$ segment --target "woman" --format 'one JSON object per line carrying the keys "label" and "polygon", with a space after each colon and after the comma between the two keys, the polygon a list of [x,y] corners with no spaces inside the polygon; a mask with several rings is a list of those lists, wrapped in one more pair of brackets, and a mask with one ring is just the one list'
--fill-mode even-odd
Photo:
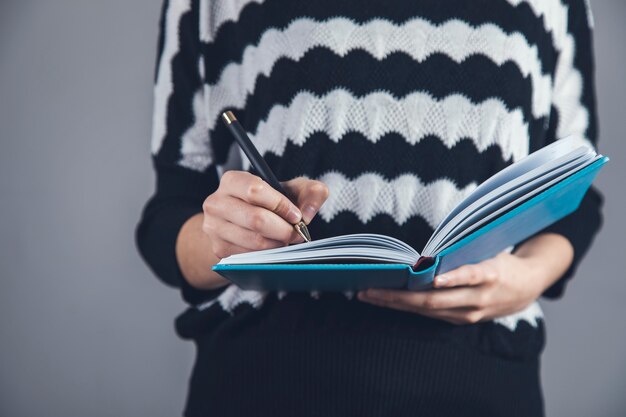
{"label": "woman", "polygon": [[[367,231],[394,236],[420,249],[435,226],[472,189],[499,170],[559,137],[574,135],[593,146],[597,137],[591,41],[591,15],[584,0],[413,1],[171,0],[164,3],[157,69],[152,151],[157,174],[157,191],[146,207],[137,234],[140,251],[155,273],[166,283],[179,287],[190,308],[176,321],[179,334],[196,342],[197,357],[190,384],[185,416],[332,416],[387,415],[400,416],[543,415],[538,360],[545,341],[538,296],[559,297],[601,224],[601,197],[592,188],[575,213],[495,258],[435,277],[436,292],[372,291],[356,294],[280,294],[238,290],[210,269],[220,258],[236,253],[282,246],[300,241],[290,225],[303,218],[314,238]],[[291,202],[247,170],[218,115],[232,108],[278,176],[291,192]]]}

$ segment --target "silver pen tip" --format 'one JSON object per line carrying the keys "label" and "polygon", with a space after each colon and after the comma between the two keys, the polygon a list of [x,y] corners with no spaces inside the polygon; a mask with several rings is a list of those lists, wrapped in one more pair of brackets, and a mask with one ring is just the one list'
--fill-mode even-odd
{"label": "silver pen tip", "polygon": [[294,226],[294,227],[298,233],[306,242],[310,242],[312,240],[307,227],[305,223],[301,221],[295,225]]}

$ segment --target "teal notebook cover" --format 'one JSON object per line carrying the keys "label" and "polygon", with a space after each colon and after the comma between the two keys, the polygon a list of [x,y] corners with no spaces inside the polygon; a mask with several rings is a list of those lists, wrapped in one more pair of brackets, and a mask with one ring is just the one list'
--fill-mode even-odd
{"label": "teal notebook cover", "polygon": [[414,271],[412,266],[404,264],[260,264],[237,265],[219,264],[212,268],[241,288],[270,291],[356,291],[371,288],[391,288],[417,290],[431,288],[435,275],[444,273],[465,264],[476,263],[494,256],[503,250],[522,241],[576,210],[599,170],[608,161],[608,157],[603,157],[534,196],[471,233],[441,252],[424,267]]}

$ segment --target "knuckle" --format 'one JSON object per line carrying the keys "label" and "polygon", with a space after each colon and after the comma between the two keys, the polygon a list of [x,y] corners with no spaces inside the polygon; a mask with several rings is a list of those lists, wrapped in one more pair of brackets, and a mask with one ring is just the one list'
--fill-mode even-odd
{"label": "knuckle", "polygon": [[205,215],[203,219],[202,226],[202,231],[206,233],[213,233],[217,230],[217,226],[218,222],[217,223],[215,216]]}
{"label": "knuckle", "polygon": [[497,268],[492,263],[488,263],[490,264],[485,265],[485,272],[486,280],[490,282],[494,282],[499,280],[500,278]]}
{"label": "knuckle", "polygon": [[262,180],[254,177],[248,185],[246,192],[246,198],[250,201],[256,201],[261,194],[265,191],[265,185]]}
{"label": "knuckle", "polygon": [[261,230],[264,226],[266,224],[266,220],[263,211],[260,209],[253,211],[250,216],[250,224],[252,229],[255,230]]}
{"label": "knuckle", "polygon": [[277,213],[287,213],[289,209],[289,203],[284,198],[280,198],[282,199],[279,199],[275,207],[274,212]]}
{"label": "knuckle", "polygon": [[226,245],[225,245],[221,243],[215,243],[213,246],[213,252],[217,257],[221,259],[226,257],[229,255],[228,252]]}
{"label": "knuckle", "polygon": [[264,236],[259,233],[255,233],[253,238],[254,246],[256,250],[262,250],[267,249],[270,247],[269,242]]}
{"label": "knuckle", "polygon": [[428,309],[435,309],[439,307],[439,301],[434,292],[426,295],[424,299],[423,305]]}
{"label": "knuckle", "polygon": [[321,196],[325,199],[327,198],[329,194],[329,190],[327,186],[323,182],[315,180],[314,180],[309,183],[308,188],[309,193]]}
{"label": "knuckle", "polygon": [[478,277],[477,268],[475,265],[469,265],[465,266],[465,272],[470,282],[474,282]]}
{"label": "knuckle", "polygon": [[211,213],[213,210],[215,205],[214,200],[215,199],[211,197],[213,196],[209,196],[209,197],[205,199],[202,205],[203,212],[207,213]]}
{"label": "knuckle", "polygon": [[202,229],[203,233],[207,234],[211,234],[212,230],[213,230],[212,223],[212,222],[205,220],[202,224]]}
{"label": "knuckle", "polygon": [[482,318],[482,314],[478,311],[473,311],[465,314],[463,318],[464,322],[468,324],[474,324],[479,322]]}
{"label": "knuckle", "polygon": [[481,307],[479,308],[485,307],[489,304],[490,298],[488,294],[483,292],[479,294],[477,301],[477,307]]}
{"label": "knuckle", "polygon": [[220,181],[220,185],[225,184],[230,184],[237,176],[237,172],[233,170],[228,170],[222,174]]}

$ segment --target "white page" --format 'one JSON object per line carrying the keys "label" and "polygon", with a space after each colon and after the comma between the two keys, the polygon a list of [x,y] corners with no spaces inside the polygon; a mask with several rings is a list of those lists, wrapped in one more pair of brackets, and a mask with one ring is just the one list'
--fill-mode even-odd
{"label": "white page", "polygon": [[418,260],[419,254],[407,244],[392,237],[374,234],[353,234],[327,238],[305,243],[278,248],[232,255],[223,259],[218,263],[225,265],[259,264],[325,261],[329,260],[356,259],[366,261],[389,262],[401,263],[412,265]]}
{"label": "white page", "polygon": [[596,153],[586,146],[581,146],[573,151],[554,160],[548,162],[532,170],[512,179],[508,183],[496,188],[479,198],[460,212],[443,227],[438,229],[430,238],[424,249],[424,253],[433,253],[437,247],[441,246],[443,241],[447,239],[450,234],[457,233],[491,212],[506,204],[511,200],[526,193],[564,172],[573,170],[576,166],[592,159]]}
{"label": "white page", "polygon": [[472,232],[510,210],[520,204],[568,177],[588,166],[602,157],[602,155],[596,155],[595,157],[580,164],[576,164],[576,167],[537,187],[530,192],[519,197],[493,212],[465,228],[461,228],[459,233],[449,240],[444,241],[443,243],[430,254],[424,251],[424,256],[433,256],[432,254],[437,254],[451,246]]}
{"label": "white page", "polygon": [[[551,161],[559,158],[575,150],[581,146],[579,140],[574,136],[569,136],[558,140],[532,153],[513,164],[503,169],[482,183],[468,196],[457,205],[440,223],[437,227],[432,236],[436,236],[440,230],[452,219],[474,202],[496,189],[505,185],[511,181],[527,172],[534,170]],[[426,244],[426,248],[430,245],[432,238]]]}
{"label": "white page", "polygon": [[455,238],[458,234],[467,235],[466,230],[469,229],[473,230],[475,224],[484,224],[485,219],[491,218],[491,214],[506,206],[512,201],[521,201],[518,199],[523,199],[535,194],[537,189],[544,189],[543,185],[557,178],[564,178],[570,175],[574,172],[594,161],[596,159],[585,156],[577,159],[566,164],[558,170],[546,172],[544,175],[514,189],[498,199],[473,212],[459,223],[446,235],[437,240],[437,244],[424,250],[424,253],[438,253],[443,246],[449,246],[447,242]]}

